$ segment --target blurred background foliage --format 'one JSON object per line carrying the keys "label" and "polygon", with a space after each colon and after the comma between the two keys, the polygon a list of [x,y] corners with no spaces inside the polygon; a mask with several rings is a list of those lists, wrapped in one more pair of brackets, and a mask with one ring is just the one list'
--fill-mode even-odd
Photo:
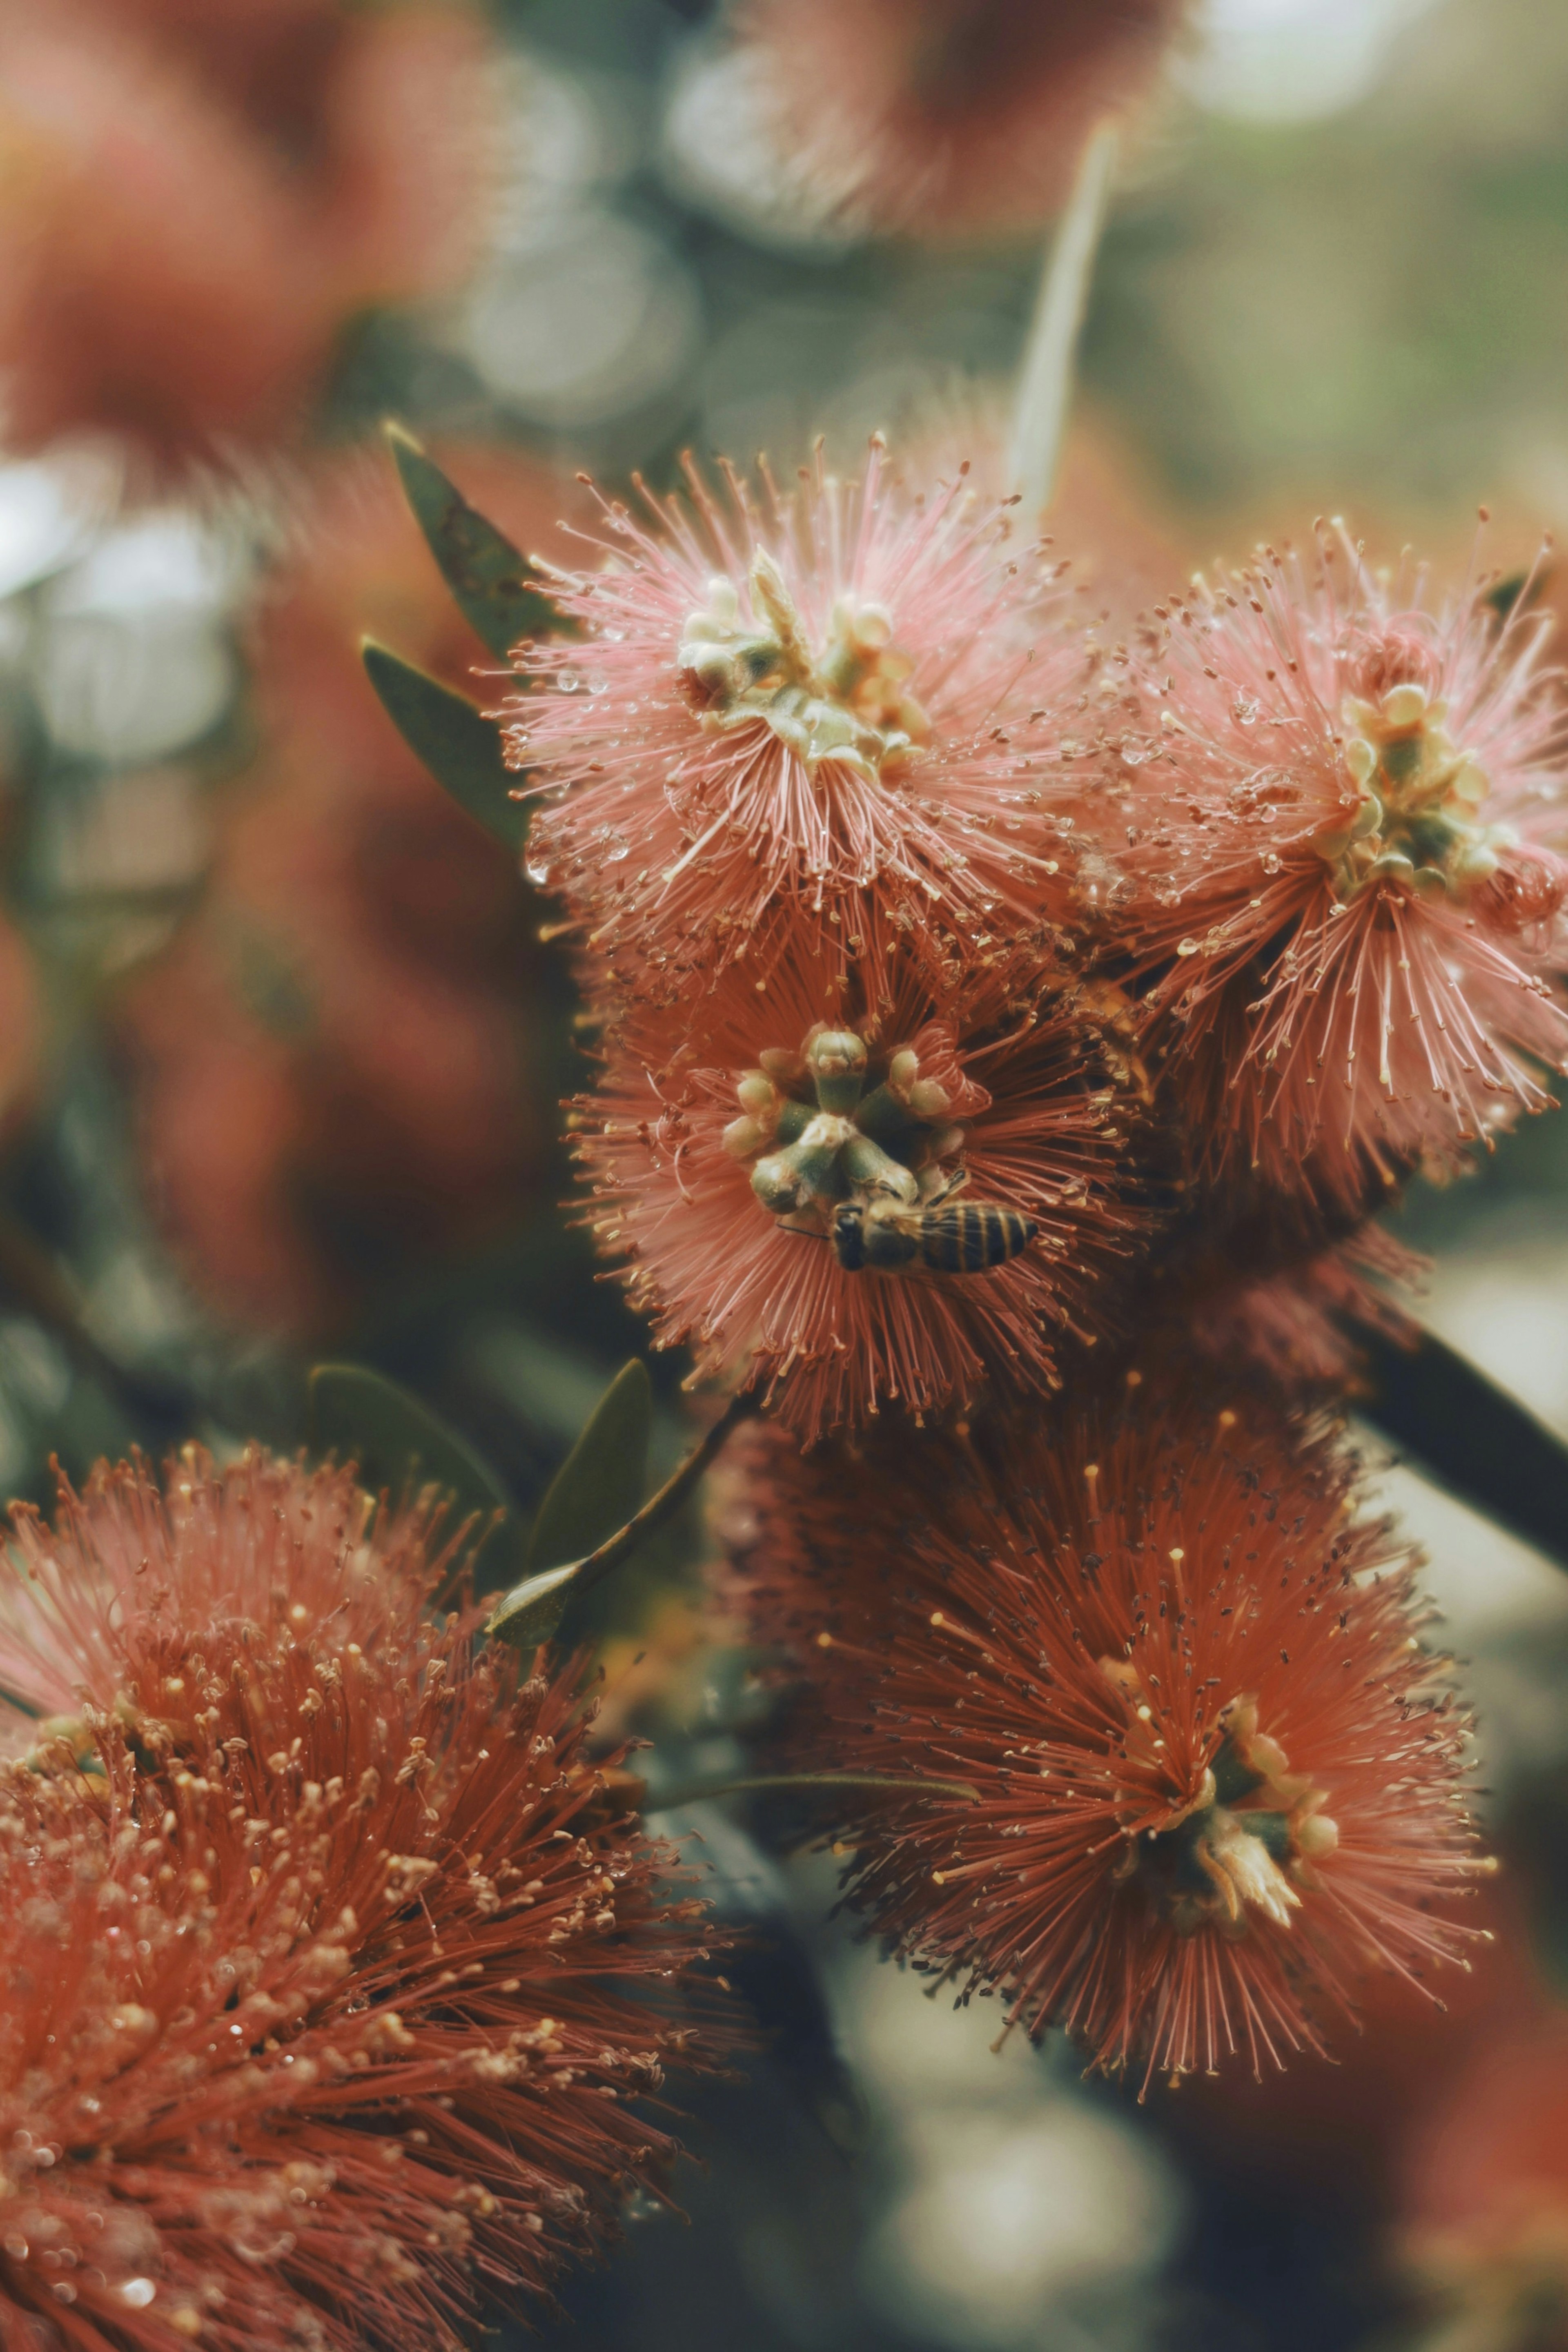
{"label": "blurred background foliage", "polygon": [[[577,1068],[569,990],[508,857],[441,798],[389,729],[359,672],[358,631],[493,698],[494,666],[452,612],[374,436],[395,412],[525,550],[561,553],[589,507],[575,473],[668,483],[683,447],[795,463],[818,431],[846,466],[876,426],[907,448],[984,463],[1036,292],[1038,248],[851,242],[767,150],[704,0],[505,0],[482,27],[472,135],[490,159],[462,253],[343,277],[332,335],[304,338],[289,432],[226,488],[150,483],[70,416],[0,463],[0,740],[5,928],[0,930],[0,1480],[42,1498],[53,1454],[79,1475],[96,1454],[187,1435],[300,1442],[306,1369],[323,1351],[380,1367],[440,1407],[531,1507],[615,1365],[643,1342],[569,1218],[555,1106]],[[1568,1583],[1403,1470],[1383,1482],[1433,1552],[1430,1580],[1482,1709],[1512,1954],[1450,2021],[1369,2035],[1365,2058],[1214,2100],[1199,2086],[1148,2112],[1079,2082],[1068,2053],[993,2040],[984,2005],[955,2017],[821,1920],[833,1858],[773,1859],[784,1823],[714,1811],[670,1821],[702,1836],[733,1908],[767,1930],[739,1967],[779,2029],[773,2049],[692,2121],[691,2226],[639,2212],[625,2260],[570,2287],[568,2340],[589,2349],[1132,2352],[1142,2347],[1301,2352],[1415,2341],[1400,2281],[1402,2183],[1447,2145],[1435,2118],[1462,2058],[1537,2014],[1540,1972],[1568,1982]],[[1514,567],[1568,512],[1568,15],[1552,0],[1208,0],[1121,179],[1083,337],[1081,390],[1054,528],[1087,601],[1121,617],[1197,562],[1342,510],[1377,551],[1417,540],[1445,570],[1470,561],[1478,502],[1492,508],[1485,560]],[[1513,1138],[1475,1179],[1413,1203],[1402,1229],[1436,1253],[1430,1320],[1567,1434],[1568,1141],[1554,1117]],[[658,1770],[729,1769],[747,1703],[741,1668],[701,1644],[690,1526],[651,1551],[598,1612],[611,1725],[655,1731]],[[658,1472],[679,1452],[679,1364],[658,1364]],[[1537,2331],[1423,2338],[1479,2352],[1567,2342],[1550,2309]],[[107,0],[79,28],[162,12]]]}

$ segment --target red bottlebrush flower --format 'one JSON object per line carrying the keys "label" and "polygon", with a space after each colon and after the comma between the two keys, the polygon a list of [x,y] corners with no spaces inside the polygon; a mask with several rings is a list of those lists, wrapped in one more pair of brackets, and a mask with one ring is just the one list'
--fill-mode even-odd
{"label": "red bottlebrush flower", "polygon": [[1427,1263],[1405,1248],[1375,1223],[1368,1223],[1349,1238],[1263,1276],[1235,1272],[1185,1293],[1184,1328],[1191,1345],[1218,1369],[1254,1364],[1287,1394],[1344,1392],[1354,1381],[1361,1358],[1357,1334],[1373,1332],[1405,1345],[1414,1344],[1419,1328],[1398,1295],[1419,1278]]}
{"label": "red bottlebrush flower", "polygon": [[1548,1100],[1531,1062],[1560,1067],[1568,1050],[1568,1012],[1548,985],[1563,965],[1568,863],[1551,844],[1563,833],[1565,732],[1556,682],[1540,663],[1543,622],[1498,618],[1481,582],[1438,614],[1425,608],[1423,578],[1373,576],[1348,540],[1322,532],[1316,568],[1270,551],[1173,602],[1110,742],[1108,768],[1084,812],[1121,874],[1113,927],[1152,978],[1148,997],[1152,1045],[1189,1126],[1194,1168],[1204,1181],[1256,1169],[1265,1185],[1321,1207],[1361,1215],[1418,1163],[1453,1167],[1467,1143]]}
{"label": "red bottlebrush flower", "polygon": [[748,1613],[760,1638],[790,1639],[816,1686],[804,1744],[815,1763],[971,1782],[978,1801],[928,1797],[856,1823],[852,1888],[879,1929],[924,1967],[1005,1992],[1013,2017],[1035,2034],[1057,2024],[1081,2040],[1099,2067],[1152,2077],[1215,2068],[1239,2050],[1258,2068],[1322,2044],[1322,2015],[1349,2006],[1353,1977],[1370,1968],[1415,1981],[1463,1952],[1466,1934],[1432,1915],[1478,1871],[1461,1805],[1466,1718],[1433,1690],[1438,1669],[1418,1643],[1411,1557],[1386,1525],[1354,1519],[1352,1467],[1324,1435],[1205,1410],[1188,1382],[1168,1381],[1155,1405],[1088,1413],[1047,1432],[987,1431],[996,1461],[887,1429],[856,1456],[804,1464],[760,1436],[746,1550]]}
{"label": "red bottlebrush flower", "polygon": [[1181,0],[1069,0],[1044,8],[1032,0],[745,0],[739,25],[792,160],[851,226],[944,239],[1034,227],[1067,196],[1079,145],[1098,118],[1142,98],[1184,12]]}
{"label": "red bottlebrush flower", "polygon": [[1243,1363],[1256,1368],[1285,1396],[1343,1391],[1354,1379],[1360,1359],[1358,1334],[1375,1332],[1405,1343],[1417,1330],[1403,1300],[1421,1284],[1429,1264],[1372,1220],[1344,1230],[1300,1216],[1289,1201],[1251,1199],[1222,1186],[1216,1195],[1202,1191],[1163,1238],[1162,1248],[1136,1272],[1137,1326],[1143,1344],[1157,1352],[1193,1349],[1229,1379]]}
{"label": "red bottlebrush flower", "polygon": [[351,1469],[309,1471],[252,1450],[228,1475],[217,1476],[203,1454],[192,1447],[161,1486],[149,1475],[100,1464],[82,1496],[65,1485],[52,1528],[26,1506],[16,1506],[9,1535],[22,1570],[4,1579],[5,1606],[0,1618],[0,1685],[34,1717],[75,1714],[84,1703],[106,1715],[170,1648],[247,1627],[273,1644],[313,1636],[370,1651],[419,1644],[421,1622],[442,1569],[428,1558],[429,1516],[409,1511],[376,1520]]}
{"label": "red bottlebrush flower", "polygon": [[638,992],[671,995],[702,988],[732,961],[764,973],[797,935],[832,939],[879,966],[893,925],[982,930],[999,905],[1027,918],[1051,890],[1062,853],[1037,814],[1036,758],[1047,738],[1050,707],[1079,656],[1052,628],[1038,562],[1006,555],[1007,512],[974,516],[960,481],[922,499],[884,477],[881,443],[873,441],[864,483],[834,479],[818,462],[787,498],[763,470],[761,506],[728,467],[721,502],[689,466],[690,506],[647,498],[649,526],[611,507],[602,570],[559,578],[558,600],[586,642],[521,646],[515,658],[534,689],[510,705],[510,755],[557,800],[534,812],[529,866],[591,924],[595,947],[631,959]]}
{"label": "red bottlebrush flower", "polygon": [[627,2187],[657,2179],[674,2146],[631,2106],[688,2038],[672,1990],[702,1954],[698,1906],[668,1892],[672,1854],[614,1816],[569,1677],[523,1685],[510,1653],[469,1650],[470,1622],[422,1618],[435,1574],[426,1524],[383,1525],[347,1477],[247,1457],[224,1475],[189,1448],[159,1492],[141,1468],[100,1469],[80,1499],[67,1495],[58,1539],[23,1514],[16,1538],[62,1612],[91,1618],[88,1685],[110,1668],[113,1692],[0,1780],[0,2108],[7,2189],[0,2245],[0,2336],[22,2343],[30,2315],[86,2352],[149,2352],[184,2336],[224,2352],[452,2344],[483,2300],[536,2305],[560,2264],[602,2241]]}
{"label": "red bottlebrush flower", "polygon": [[127,450],[141,488],[234,471],[289,438],[323,381],[339,326],[365,302],[425,295],[451,280],[471,257],[479,226],[487,162],[486,47],[480,20],[465,8],[269,11],[266,28],[221,10],[185,40],[176,10],[138,6],[139,24],[83,0],[43,11],[6,0],[0,6],[0,155],[12,227],[0,264],[0,358],[6,373],[6,436],[12,446],[35,447],[76,430],[110,435]]}
{"label": "red bottlebrush flower", "polygon": [[[202,907],[123,1000],[120,1019],[136,1102],[139,1141],[159,1218],[193,1286],[223,1314],[269,1328],[323,1333],[342,1326],[369,1282],[391,1278],[414,1257],[472,1246],[551,1208],[558,1194],[556,1036],[565,1021],[564,997],[510,856],[457,808],[406,748],[367,688],[355,644],[364,626],[454,685],[467,685],[478,651],[385,468],[358,460],[322,468],[301,504],[298,549],[275,578],[251,646],[266,749],[242,786],[220,803],[218,852]],[[506,529],[531,539],[546,534],[562,494],[552,477],[513,454],[473,446],[442,453]]]}
{"label": "red bottlebrush flower", "polygon": [[576,1152],[594,1180],[594,1228],[606,1250],[626,1258],[633,1301],[656,1316],[657,1345],[692,1344],[700,1372],[749,1377],[796,1433],[810,1441],[899,1399],[916,1414],[967,1401],[987,1381],[1005,1393],[1038,1394],[1058,1381],[1046,1325],[1068,1326],[1086,1310],[1094,1282],[1148,1221],[1119,1190],[1117,1118],[1136,1108],[1118,1088],[1116,1047],[1087,991],[977,960],[970,975],[942,993],[912,968],[876,1000],[828,956],[791,958],[762,988],[734,968],[706,1003],[699,1037],[638,1008],[612,1028],[598,1090],[576,1107]]}

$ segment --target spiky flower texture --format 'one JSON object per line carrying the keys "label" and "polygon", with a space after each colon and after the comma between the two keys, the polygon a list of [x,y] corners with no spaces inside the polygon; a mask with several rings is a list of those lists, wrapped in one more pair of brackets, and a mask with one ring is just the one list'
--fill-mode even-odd
{"label": "spiky flower texture", "polygon": [[1359,1214],[1423,1163],[1440,1172],[1518,1112],[1548,1101],[1538,1067],[1562,1068],[1568,1047],[1568,1013],[1555,983],[1565,961],[1564,765],[1568,750],[1556,680],[1541,661],[1545,622],[1516,612],[1501,621],[1483,580],[1435,613],[1419,572],[1373,573],[1342,530],[1321,529],[1310,557],[1261,550],[1248,568],[1217,573],[1157,611],[1161,629],[1120,698],[1111,692],[1104,772],[1088,819],[1122,876],[1111,897],[1116,955],[1132,954],[1150,979],[1151,1033],[1188,1122],[1196,1171],[1206,1181],[1255,1170],[1273,1190]]}
{"label": "spiky flower texture", "polygon": [[955,1444],[917,1473],[896,1443],[808,1467],[761,1443],[749,1497],[737,1515],[744,1603],[762,1639],[789,1636],[817,1692],[802,1717],[812,1759],[846,1769],[968,1780],[977,1800],[928,1798],[851,1822],[853,1897],[897,1948],[967,1989],[996,1987],[1032,2033],[1058,2024],[1081,2041],[1097,2064],[1147,2084],[1245,2055],[1255,2070],[1324,2043],[1325,2025],[1369,1968],[1424,1983],[1438,1963],[1463,1958],[1465,1932],[1434,1915],[1477,1871],[1462,1801],[1465,1719],[1420,1641],[1410,1558],[1385,1524],[1355,1518],[1352,1471],[1328,1439],[1163,1392],[1153,1408],[1082,1415],[1044,1441],[1006,1431],[993,1464]]}
{"label": "spiky flower texture", "polygon": [[80,2352],[196,2341],[228,2352],[447,2343],[484,2298],[536,2305],[563,2260],[593,2249],[631,2182],[654,2182],[672,2144],[628,2105],[685,2042],[668,1996],[700,1951],[696,1905],[658,1890],[671,1858],[613,1816],[569,1677],[523,1683],[505,1654],[471,1654],[466,1623],[425,1613],[439,1564],[421,1520],[378,1520],[349,1477],[249,1456],[225,1475],[188,1452],[161,1492],[140,1467],[105,1470],[63,1504],[58,1537],[22,1513],[15,1535],[39,1611],[8,1647],[6,1682],[42,1706],[74,1680],[77,1719],[48,1727],[0,1786],[0,2332],[7,2342],[67,2340]]}
{"label": "spiky flower texture", "polygon": [[689,466],[686,499],[645,498],[646,520],[613,506],[592,568],[557,581],[558,602],[582,640],[520,646],[515,661],[531,688],[510,707],[511,755],[546,798],[531,820],[530,870],[561,894],[641,995],[692,996],[734,962],[763,975],[793,941],[823,939],[879,964],[890,937],[983,929],[1000,905],[1025,920],[1049,893],[1060,861],[1032,780],[1061,677],[1078,657],[1055,632],[1038,551],[1011,550],[1007,510],[974,513],[960,479],[923,498],[889,478],[876,441],[861,482],[830,477],[819,457],[787,494],[763,468],[758,493],[727,467],[721,499]]}
{"label": "spiky flower texture", "polygon": [[659,1343],[691,1342],[702,1371],[753,1380],[783,1419],[805,1439],[865,1423],[893,1400],[920,1414],[963,1402],[986,1385],[1014,1398],[1040,1394],[1058,1381],[1052,1339],[1091,1311],[1095,1282],[1142,1232],[1146,1218],[1131,1196],[1116,1197],[1121,1119],[1137,1114],[1097,999],[1022,965],[980,959],[946,991],[934,988],[910,958],[886,998],[869,994],[862,974],[842,979],[828,953],[792,957],[762,990],[735,971],[714,992],[698,1035],[645,1008],[615,1024],[598,1090],[576,1108],[577,1150],[594,1181],[595,1230],[604,1247],[626,1260],[632,1297],[657,1315]]}

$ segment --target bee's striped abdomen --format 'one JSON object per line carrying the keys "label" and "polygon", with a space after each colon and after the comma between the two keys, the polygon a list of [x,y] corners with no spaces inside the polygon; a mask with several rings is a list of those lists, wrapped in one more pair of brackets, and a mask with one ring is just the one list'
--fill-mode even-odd
{"label": "bee's striped abdomen", "polygon": [[952,1273],[979,1272],[1002,1264],[1024,1251],[1039,1229],[1035,1222],[1020,1211],[997,1205],[960,1201],[926,1211],[920,1220],[920,1262],[930,1269]]}

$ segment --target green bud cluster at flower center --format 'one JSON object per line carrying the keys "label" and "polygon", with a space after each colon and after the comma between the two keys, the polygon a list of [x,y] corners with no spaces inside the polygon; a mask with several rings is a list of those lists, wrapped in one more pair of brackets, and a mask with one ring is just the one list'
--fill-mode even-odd
{"label": "green bud cluster at flower center", "polygon": [[742,1113],[724,1130],[724,1146],[733,1158],[753,1161],[751,1184],[760,1202],[777,1218],[820,1212],[824,1230],[834,1206],[850,1198],[894,1200],[916,1208],[948,1181],[939,1163],[963,1150],[963,1133],[949,1120],[950,1097],[938,1080],[921,1075],[919,1055],[910,1046],[898,1048],[875,1083],[866,1044],[856,1033],[816,1024],[797,1052],[772,1048],[762,1055],[760,1066],[742,1074],[735,1088]]}
{"label": "green bud cluster at flower center", "polygon": [[831,633],[820,655],[812,650],[779,564],[763,550],[752,556],[749,577],[755,624],[743,624],[735,586],[725,577],[710,581],[708,605],[688,618],[680,643],[679,669],[684,688],[705,730],[721,732],[763,721],[813,775],[823,762],[834,762],[870,781],[919,757],[931,732],[925,713],[904,688],[913,664],[891,644],[892,623],[884,607],[843,596],[833,606]]}
{"label": "green bud cluster at flower center", "polygon": [[1455,744],[1446,727],[1447,705],[1417,684],[1405,683],[1387,690],[1377,703],[1347,695],[1342,711],[1348,737],[1343,761],[1360,798],[1354,813],[1316,835],[1313,845],[1332,869],[1337,897],[1344,904],[1371,882],[1405,883],[1424,897],[1459,897],[1497,870],[1497,851],[1516,838],[1508,827],[1481,824],[1479,814],[1489,793],[1489,777],[1475,758]]}

